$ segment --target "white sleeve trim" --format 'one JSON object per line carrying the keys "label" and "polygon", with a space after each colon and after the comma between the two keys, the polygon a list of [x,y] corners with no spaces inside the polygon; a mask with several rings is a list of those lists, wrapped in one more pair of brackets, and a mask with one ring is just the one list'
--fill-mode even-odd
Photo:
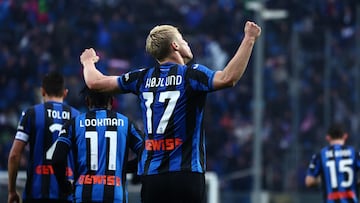
{"label": "white sleeve trim", "polygon": [[29,138],[29,135],[21,131],[17,131],[16,136],[15,134],[15,139],[21,140],[25,142],[28,142]]}

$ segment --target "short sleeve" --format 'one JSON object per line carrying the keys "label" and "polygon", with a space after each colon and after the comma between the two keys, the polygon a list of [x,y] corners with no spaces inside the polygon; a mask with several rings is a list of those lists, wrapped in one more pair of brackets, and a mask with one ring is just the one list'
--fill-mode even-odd
{"label": "short sleeve", "polygon": [[144,71],[146,69],[138,69],[124,74],[118,77],[118,85],[120,90],[125,93],[129,93],[129,92],[137,94],[139,93],[139,85],[140,81],[143,77]]}
{"label": "short sleeve", "polygon": [[15,136],[15,139],[21,140],[25,142],[28,142],[30,134],[30,131],[31,133],[33,127],[32,127],[31,123],[34,111],[32,109],[28,109],[28,110],[22,112],[17,128],[17,132]]}
{"label": "short sleeve", "polygon": [[72,118],[72,119],[65,123],[62,128],[60,132],[59,131],[59,136],[57,140],[57,141],[66,143],[69,147],[71,146],[72,142],[71,143],[73,132],[73,127],[72,127],[75,122],[75,118]]}
{"label": "short sleeve", "polygon": [[129,137],[130,147],[135,153],[139,154],[141,149],[142,149],[144,142],[144,136],[142,132],[131,122],[130,121],[129,130]]}
{"label": "short sleeve", "polygon": [[311,159],[310,163],[307,170],[307,175],[311,176],[316,177],[319,175],[320,175],[321,162],[320,158],[320,154],[314,154]]}
{"label": "short sleeve", "polygon": [[205,91],[207,92],[214,91],[213,83],[213,79],[216,72],[203,65],[197,64],[193,64],[192,66],[188,67],[187,74],[187,78],[189,81],[190,85],[194,90],[199,91]]}

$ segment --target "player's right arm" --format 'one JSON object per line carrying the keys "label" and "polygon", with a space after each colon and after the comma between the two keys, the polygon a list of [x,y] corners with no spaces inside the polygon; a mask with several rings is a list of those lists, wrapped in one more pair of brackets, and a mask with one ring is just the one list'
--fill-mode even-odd
{"label": "player's right arm", "polygon": [[15,139],[12,146],[11,150],[9,154],[8,163],[8,203],[20,202],[19,194],[16,191],[16,181],[20,162],[21,156],[23,152],[26,145],[27,144],[23,141]]}
{"label": "player's right arm", "polygon": [[94,49],[90,48],[91,49],[85,49],[83,53],[81,54],[80,59],[81,62],[83,66],[83,73],[86,85],[91,89],[103,92],[120,92],[120,90],[118,84],[118,76],[107,76],[103,74],[96,68],[95,64],[99,59]]}
{"label": "player's right arm", "polygon": [[319,176],[317,177],[312,176],[308,175],[307,175],[305,179],[305,185],[308,187],[312,187],[320,185],[321,181],[321,178]]}
{"label": "player's right arm", "polygon": [[320,162],[320,154],[314,154],[311,159],[310,163],[308,167],[307,172],[305,179],[305,184],[307,187],[311,187],[316,186],[321,184],[320,172],[321,174],[320,167],[321,163]]}

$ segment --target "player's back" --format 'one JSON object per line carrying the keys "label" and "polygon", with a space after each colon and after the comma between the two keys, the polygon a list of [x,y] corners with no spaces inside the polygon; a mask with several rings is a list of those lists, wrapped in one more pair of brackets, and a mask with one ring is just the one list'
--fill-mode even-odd
{"label": "player's back", "polygon": [[36,105],[30,108],[22,114],[19,124],[16,139],[19,139],[29,143],[30,151],[28,163],[27,178],[24,194],[24,199],[51,199],[66,198],[61,196],[56,181],[51,164],[51,155],[55,146],[54,143],[58,137],[58,133],[61,129],[62,125],[73,117],[80,113],[74,108],[66,104],[59,102],[44,102],[46,103]]}
{"label": "player's back", "polygon": [[321,159],[321,163],[317,164],[316,170],[322,170],[321,175],[322,182],[322,186],[324,197],[325,202],[330,203],[354,203],[358,202],[357,179],[357,174],[359,166],[359,154],[355,151],[353,147],[344,145],[332,145],[322,149],[320,153]]}
{"label": "player's back", "polygon": [[106,110],[95,110],[82,114],[71,121],[70,129],[74,129],[71,134],[69,139],[73,139],[73,148],[75,160],[76,173],[75,192],[75,197],[77,202],[99,201],[100,202],[125,202],[127,195],[125,188],[125,173],[123,169],[125,168],[128,154],[130,123],[127,117],[117,112]]}
{"label": "player's back", "polygon": [[145,149],[140,162],[139,173],[145,175],[165,173],[174,171],[205,172],[205,137],[202,129],[205,105],[207,93],[213,91],[212,80],[215,73],[204,66],[197,64],[191,66],[181,65],[173,63],[167,63],[156,67],[137,71],[127,74],[120,79],[120,85],[123,91],[131,91],[139,96],[142,111],[146,137],[145,144]]}

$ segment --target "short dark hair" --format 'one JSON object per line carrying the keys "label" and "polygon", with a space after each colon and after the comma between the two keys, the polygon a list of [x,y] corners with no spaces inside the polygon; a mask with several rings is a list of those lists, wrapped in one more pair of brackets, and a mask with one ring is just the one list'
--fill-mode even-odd
{"label": "short dark hair", "polygon": [[90,89],[85,85],[81,91],[80,93],[83,97],[88,99],[92,106],[93,107],[102,107],[107,106],[110,101],[112,101],[113,97],[113,95],[109,93],[105,92],[100,92],[93,90]]}
{"label": "short dark hair", "polygon": [[333,123],[333,125],[332,123],[328,129],[327,133],[331,138],[335,139],[342,138],[342,136],[346,133],[344,129],[344,126],[342,124],[338,123]]}
{"label": "short dark hair", "polygon": [[65,88],[65,84],[63,75],[61,73],[54,71],[47,74],[43,77],[42,83],[42,87],[46,93],[47,94],[50,96],[54,96],[59,97],[63,96],[63,92]]}

